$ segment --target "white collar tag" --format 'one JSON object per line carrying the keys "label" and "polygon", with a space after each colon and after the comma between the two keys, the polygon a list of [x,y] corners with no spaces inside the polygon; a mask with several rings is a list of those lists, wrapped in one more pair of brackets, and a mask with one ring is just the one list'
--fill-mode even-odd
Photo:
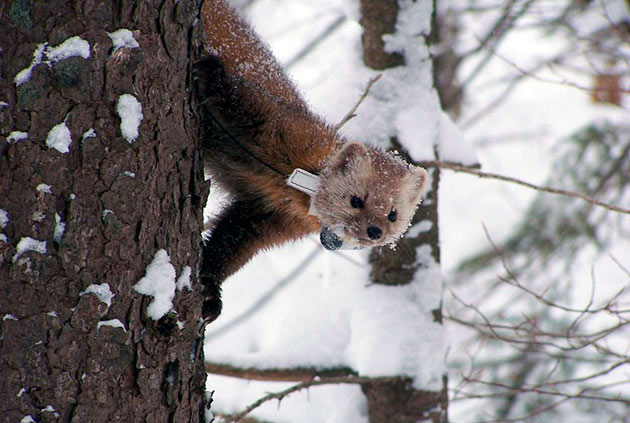
{"label": "white collar tag", "polygon": [[320,184],[318,176],[297,167],[287,179],[287,184],[293,188],[305,193],[311,197],[315,195],[319,189]]}

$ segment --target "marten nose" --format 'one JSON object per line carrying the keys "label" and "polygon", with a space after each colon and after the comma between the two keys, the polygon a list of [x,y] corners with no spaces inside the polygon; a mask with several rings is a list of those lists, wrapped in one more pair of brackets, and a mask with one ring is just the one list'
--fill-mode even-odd
{"label": "marten nose", "polygon": [[371,240],[375,240],[379,239],[382,235],[382,231],[379,227],[373,226],[371,226],[367,228],[367,232],[368,236]]}

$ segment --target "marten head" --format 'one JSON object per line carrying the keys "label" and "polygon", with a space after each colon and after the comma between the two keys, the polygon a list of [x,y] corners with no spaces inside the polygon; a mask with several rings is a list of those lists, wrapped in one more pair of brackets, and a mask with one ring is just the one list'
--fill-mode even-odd
{"label": "marten head", "polygon": [[320,237],[322,243],[327,249],[371,247],[393,243],[400,238],[407,229],[420,201],[426,185],[427,177],[426,171],[422,168],[410,165],[395,155],[357,142],[348,142],[335,154],[329,160],[320,176],[320,189],[312,199],[314,210],[323,225]]}

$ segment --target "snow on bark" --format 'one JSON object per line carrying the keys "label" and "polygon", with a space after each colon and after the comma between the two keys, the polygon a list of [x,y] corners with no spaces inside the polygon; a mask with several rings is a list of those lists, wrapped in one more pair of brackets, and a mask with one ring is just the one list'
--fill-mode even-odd
{"label": "snow on bark", "polygon": [[107,34],[112,41],[113,49],[112,54],[116,51],[121,48],[129,48],[131,49],[140,47],[139,43],[135,39],[132,32],[130,30],[123,28],[118,30]]}
{"label": "snow on bark", "polygon": [[189,290],[192,290],[191,281],[190,282],[191,270],[192,270],[190,266],[185,266],[180,276],[177,280],[176,284],[177,290],[182,290],[185,288]]}
{"label": "snow on bark", "polygon": [[7,141],[9,144],[13,144],[18,142],[24,140],[28,139],[28,134],[27,132],[19,131],[12,131],[7,137]]}
{"label": "snow on bark", "polygon": [[118,319],[112,319],[110,320],[102,321],[98,322],[97,327],[97,331],[103,326],[113,327],[118,328],[122,328],[126,333],[127,331],[125,327],[122,322]]}
{"label": "snow on bark", "polygon": [[16,249],[16,252],[13,258],[14,263],[20,256],[26,252],[31,251],[36,252],[40,254],[47,254],[47,245],[46,241],[41,241],[34,239],[30,237],[23,237],[19,242]]}
{"label": "snow on bark", "polygon": [[65,122],[63,122],[54,126],[48,133],[46,140],[46,144],[49,148],[53,148],[62,153],[67,154],[69,151],[69,147],[72,141],[71,134]]}
{"label": "snow on bark", "polygon": [[58,61],[77,56],[86,59],[90,58],[90,44],[85,40],[78,36],[75,36],[67,39],[58,46],[56,47],[50,47],[46,49],[46,56],[49,63],[54,63]]}
{"label": "snow on bark", "polygon": [[93,284],[87,287],[84,291],[80,292],[80,296],[90,293],[94,294],[100,301],[104,303],[109,307],[111,306],[113,297],[116,295],[111,292],[110,286],[106,282],[101,284]]}
{"label": "snow on bark", "polygon": [[124,94],[119,97],[116,110],[121,120],[120,128],[122,136],[131,144],[135,142],[139,135],[139,126],[143,118],[142,107],[138,100],[132,95],[128,94]]}
{"label": "snow on bark", "polygon": [[152,296],[153,299],[147,308],[147,315],[154,320],[158,320],[170,311],[173,307],[172,301],[175,295],[176,285],[176,272],[165,249],[161,249],[155,255],[153,260],[146,269],[146,275],[138,281],[134,288],[138,293],[145,295]]}
{"label": "snow on bark", "polygon": [[49,47],[47,43],[40,43],[34,51],[32,63],[26,68],[16,74],[14,78],[14,83],[18,86],[30,80],[33,68],[42,63],[50,65],[62,60],[77,56],[86,59],[90,58],[90,44],[85,40],[78,36],[74,36],[66,40],[56,47]]}
{"label": "snow on bark", "polygon": [[7,225],[9,221],[9,216],[7,211],[3,209],[0,209],[0,229],[4,229]]}

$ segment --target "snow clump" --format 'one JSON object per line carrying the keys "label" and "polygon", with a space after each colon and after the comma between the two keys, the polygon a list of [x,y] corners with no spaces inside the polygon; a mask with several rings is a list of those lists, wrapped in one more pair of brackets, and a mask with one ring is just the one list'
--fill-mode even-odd
{"label": "snow clump", "polygon": [[135,142],[139,135],[138,129],[143,117],[142,110],[142,106],[134,96],[129,94],[124,94],[119,97],[116,110],[121,120],[120,126],[122,135],[130,144]]}
{"label": "snow clump", "polygon": [[103,326],[115,327],[122,328],[126,333],[127,331],[126,329],[122,322],[118,319],[110,319],[112,320],[102,321],[98,322],[97,327],[97,331]]}
{"label": "snow clump", "polygon": [[49,47],[47,43],[43,43],[39,44],[34,52],[32,61],[30,65],[18,73],[14,78],[14,83],[18,86],[30,80],[33,68],[41,63],[45,63],[49,65],[68,58],[77,56],[86,59],[90,58],[90,44],[85,40],[78,36],[74,36],[66,40],[56,47]]}
{"label": "snow clump", "polygon": [[0,209],[0,229],[4,229],[7,225],[9,221],[9,218],[8,213],[6,210],[2,209]]}
{"label": "snow clump", "polygon": [[112,298],[116,295],[111,292],[110,287],[106,282],[102,284],[92,284],[79,294],[81,296],[90,293],[94,294],[100,301],[104,303],[109,307],[111,306]]}
{"label": "snow clump", "polygon": [[49,132],[46,139],[46,144],[49,148],[53,148],[60,152],[65,154],[69,152],[69,147],[72,141],[70,132],[64,121],[62,123],[55,125]]}
{"label": "snow clump", "polygon": [[17,250],[13,258],[13,263],[24,253],[30,251],[34,251],[41,254],[47,254],[47,246],[46,241],[39,241],[30,237],[23,237],[19,242],[17,246]]}
{"label": "snow clump", "polygon": [[140,294],[152,296],[153,299],[147,308],[147,315],[154,320],[158,320],[170,311],[173,307],[172,301],[175,295],[176,283],[176,273],[175,269],[171,263],[168,254],[165,249],[160,249],[155,255],[153,260],[146,269],[146,275],[138,281],[134,288]]}
{"label": "snow clump", "polygon": [[56,224],[54,229],[53,240],[58,244],[60,244],[64,233],[65,231],[66,223],[62,221],[61,220],[61,216],[60,218],[59,214],[55,213],[55,218]]}
{"label": "snow clump", "polygon": [[90,44],[85,40],[78,36],[75,36],[67,39],[57,47],[49,47],[46,51],[46,55],[49,63],[54,63],[58,61],[77,56],[87,59],[90,57]]}
{"label": "snow clump", "polygon": [[185,288],[189,289],[187,290],[192,290],[190,278],[191,274],[191,267],[189,266],[185,266],[182,272],[182,273],[178,279],[176,284],[177,290],[182,290]]}
{"label": "snow clump", "polygon": [[118,30],[107,34],[112,41],[114,49],[112,53],[116,51],[121,48],[127,48],[132,49],[141,47],[135,39],[132,32],[127,29],[122,28]]}
{"label": "snow clump", "polygon": [[28,139],[28,134],[27,132],[17,131],[13,131],[7,136],[7,141],[9,144],[13,144],[23,140]]}
{"label": "snow clump", "polygon": [[36,187],[36,189],[37,191],[43,193],[52,194],[51,186],[47,184],[41,183]]}

